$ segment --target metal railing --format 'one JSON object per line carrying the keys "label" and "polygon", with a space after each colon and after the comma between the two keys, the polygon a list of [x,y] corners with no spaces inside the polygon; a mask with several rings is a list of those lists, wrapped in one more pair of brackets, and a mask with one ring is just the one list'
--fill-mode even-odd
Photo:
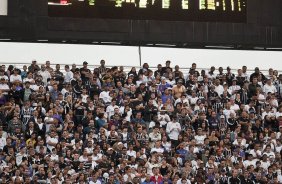
{"label": "metal railing", "polygon": [[[24,62],[11,63],[9,62],[0,62],[0,65],[6,65],[6,69],[9,65],[13,65],[16,68],[22,69],[25,64],[27,67],[31,65],[31,61],[30,63]],[[141,66],[122,65],[106,65],[107,68],[123,66],[125,72],[129,72],[133,66],[134,67],[135,67],[137,71],[141,68],[143,67]],[[189,73],[190,67],[180,67],[180,71],[182,71],[184,75]],[[65,73],[64,67],[65,65],[69,65],[71,69],[71,65],[73,64],[66,64],[68,63],[62,64],[60,62],[60,69],[62,73]],[[101,65],[94,65],[88,64],[88,68],[92,71],[96,68],[97,68]],[[260,69],[260,71],[264,74],[268,75],[268,70],[270,69]],[[211,69],[209,68],[198,68],[196,69],[200,72],[202,70],[208,71]],[[237,74],[237,70],[240,68],[234,68],[236,69],[231,69],[231,72],[235,74]],[[247,72],[248,74],[252,74],[254,71],[254,69],[248,69]],[[78,68],[82,68],[84,66],[81,64],[76,64],[77,69]],[[158,69],[154,66],[150,66],[150,69],[154,71]],[[55,69],[56,64],[52,64],[51,62],[50,66]],[[46,63],[37,63],[38,67],[39,66]],[[277,70],[279,74],[282,74],[282,70]],[[215,74],[218,74],[218,70],[216,67]],[[223,70],[226,71],[226,69]],[[174,67],[173,65],[172,67]]]}

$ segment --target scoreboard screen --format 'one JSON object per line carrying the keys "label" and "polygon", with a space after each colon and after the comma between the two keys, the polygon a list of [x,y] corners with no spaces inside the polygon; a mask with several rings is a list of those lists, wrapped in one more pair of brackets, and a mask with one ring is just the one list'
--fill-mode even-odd
{"label": "scoreboard screen", "polygon": [[56,17],[74,17],[97,18],[121,19],[160,20],[185,21],[213,21],[236,22],[246,22],[246,0],[48,0],[48,4],[49,16]]}

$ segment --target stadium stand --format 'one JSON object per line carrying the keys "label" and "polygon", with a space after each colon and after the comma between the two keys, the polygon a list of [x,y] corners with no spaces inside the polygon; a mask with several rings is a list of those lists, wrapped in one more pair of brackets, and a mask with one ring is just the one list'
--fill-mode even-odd
{"label": "stadium stand", "polygon": [[225,69],[212,67],[200,70],[194,62],[190,68],[181,68],[168,61],[154,68],[145,62],[142,67],[116,66],[108,67],[103,59],[98,66],[89,66],[87,60],[81,65],[59,65],[48,61],[41,65],[35,60],[28,64],[0,65],[0,171],[1,183],[71,183],[112,184],[136,183],[147,184],[241,184],[250,183],[259,184],[282,183],[281,167],[282,109],[281,101],[282,89],[282,74],[275,69],[261,70],[257,67],[253,70],[248,70],[246,66],[235,70],[228,67]]}

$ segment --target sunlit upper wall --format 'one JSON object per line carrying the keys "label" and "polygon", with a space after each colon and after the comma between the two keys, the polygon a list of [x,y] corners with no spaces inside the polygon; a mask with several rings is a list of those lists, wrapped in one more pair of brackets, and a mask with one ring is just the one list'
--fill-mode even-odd
{"label": "sunlit upper wall", "polygon": [[[79,64],[86,60],[89,63],[93,65],[98,65],[101,59],[105,59],[107,65],[139,66],[140,61],[139,56],[138,47],[114,46],[82,45],[58,44],[14,43],[0,43],[0,48],[1,52],[0,57],[0,63],[6,62],[15,63],[24,63],[31,62],[31,60],[36,59],[40,63],[45,63],[46,60],[50,60],[53,63],[70,64],[75,63]],[[190,67],[193,62],[197,63],[198,67],[203,68],[208,68],[212,66],[218,67],[221,66],[225,68],[229,66],[233,69],[242,67],[245,64],[249,69],[253,69],[257,66],[263,69],[268,69],[271,67],[277,70],[282,70],[282,64],[281,60],[282,56],[282,52],[274,51],[249,51],[227,50],[190,49],[163,48],[145,47],[141,47],[141,63],[147,62],[151,66],[157,66],[158,63],[164,64],[166,60],[171,60],[173,66],[177,64],[183,67]]]}
{"label": "sunlit upper wall", "polygon": [[0,15],[4,16],[8,15],[8,0],[0,0]]}

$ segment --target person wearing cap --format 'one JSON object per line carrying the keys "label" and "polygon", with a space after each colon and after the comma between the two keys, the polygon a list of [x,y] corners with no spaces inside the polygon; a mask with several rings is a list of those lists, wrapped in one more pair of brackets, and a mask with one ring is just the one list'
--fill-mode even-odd
{"label": "person wearing cap", "polygon": [[162,94],[164,94],[165,89],[170,88],[168,87],[172,87],[166,82],[166,78],[165,77],[161,77],[161,82],[158,87],[158,91]]}
{"label": "person wearing cap", "polygon": [[238,91],[242,88],[238,85],[237,84],[237,79],[235,78],[233,78],[232,83],[232,85],[228,88],[231,93],[231,96],[232,94],[234,98],[235,96],[235,94],[239,92]]}

